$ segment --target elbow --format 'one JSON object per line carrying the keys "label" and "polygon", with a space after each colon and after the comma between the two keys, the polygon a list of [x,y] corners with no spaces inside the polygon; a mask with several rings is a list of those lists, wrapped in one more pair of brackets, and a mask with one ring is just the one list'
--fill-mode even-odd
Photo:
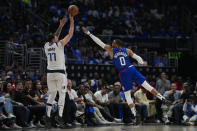
{"label": "elbow", "polygon": [[68,37],[70,40],[72,38],[73,34],[73,32],[69,32]]}

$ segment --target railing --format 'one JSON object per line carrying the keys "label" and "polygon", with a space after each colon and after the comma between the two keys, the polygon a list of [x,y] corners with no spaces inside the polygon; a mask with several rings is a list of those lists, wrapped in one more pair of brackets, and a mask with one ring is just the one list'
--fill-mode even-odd
{"label": "railing", "polygon": [[20,45],[19,44],[6,41],[1,41],[0,44],[1,53],[0,54],[0,61],[2,65],[10,65],[12,64],[14,60],[16,60],[18,65],[26,65],[25,57],[25,53],[27,49],[26,46]]}
{"label": "railing", "polygon": [[[85,65],[67,64],[67,68],[68,78],[73,79],[74,79],[79,82],[83,76],[86,76],[88,78],[93,78],[95,73],[99,73],[97,74],[104,80],[110,83],[110,82],[114,81],[119,80],[118,72],[115,69],[113,65],[89,65],[91,64]],[[148,67],[143,67],[137,66],[136,68],[146,77],[152,79],[156,79],[156,77],[160,75],[162,72],[166,72],[166,74],[170,77],[175,74],[177,73],[177,68],[173,67],[152,67],[146,66]]]}

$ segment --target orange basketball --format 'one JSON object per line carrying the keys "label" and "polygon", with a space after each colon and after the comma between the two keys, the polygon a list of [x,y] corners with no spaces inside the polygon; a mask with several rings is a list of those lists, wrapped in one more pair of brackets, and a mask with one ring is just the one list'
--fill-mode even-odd
{"label": "orange basketball", "polygon": [[78,14],[79,10],[77,6],[75,5],[70,5],[68,8],[68,13],[72,15],[70,16],[74,16]]}

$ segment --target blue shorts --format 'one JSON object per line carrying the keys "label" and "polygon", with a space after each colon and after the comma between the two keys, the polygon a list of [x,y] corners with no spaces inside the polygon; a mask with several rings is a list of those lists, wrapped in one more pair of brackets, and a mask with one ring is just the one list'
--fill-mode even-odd
{"label": "blue shorts", "polygon": [[122,70],[119,74],[122,86],[124,92],[132,89],[133,87],[132,88],[132,83],[133,81],[140,85],[146,80],[142,74],[138,72],[136,68],[134,66],[130,66],[129,68]]}

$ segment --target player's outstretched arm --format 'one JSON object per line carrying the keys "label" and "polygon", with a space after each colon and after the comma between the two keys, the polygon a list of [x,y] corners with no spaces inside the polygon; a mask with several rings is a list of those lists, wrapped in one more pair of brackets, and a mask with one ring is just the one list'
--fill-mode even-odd
{"label": "player's outstretched arm", "polygon": [[133,51],[127,48],[127,52],[129,55],[130,56],[134,59],[137,60],[138,63],[142,65],[144,64],[144,62],[142,58],[134,53]]}
{"label": "player's outstretched arm", "polygon": [[90,31],[89,31],[84,27],[82,27],[83,32],[91,37],[93,41],[101,47],[109,52],[113,51],[112,50],[112,47],[109,45],[107,45],[104,43],[97,37],[90,33]]}
{"label": "player's outstretched arm", "polygon": [[66,22],[66,18],[64,18],[60,20],[60,23],[58,28],[54,34],[54,35],[58,37],[58,40],[60,35],[60,34],[62,30],[62,29],[64,26]]}
{"label": "player's outstretched arm", "polygon": [[70,14],[69,16],[70,22],[70,26],[69,33],[61,40],[60,41],[63,47],[69,42],[73,35],[74,29],[74,20],[72,16]]}

